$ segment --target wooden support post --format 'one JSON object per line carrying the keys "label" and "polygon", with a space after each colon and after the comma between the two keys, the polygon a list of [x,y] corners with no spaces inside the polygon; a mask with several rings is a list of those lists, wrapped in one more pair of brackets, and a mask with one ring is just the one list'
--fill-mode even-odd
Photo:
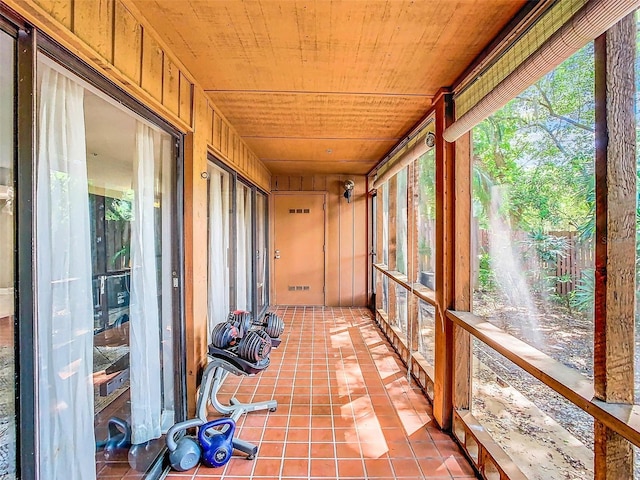
{"label": "wooden support post", "polygon": [[[471,278],[471,201],[472,155],[471,134],[467,133],[455,142],[455,179],[454,183],[455,193],[454,219],[455,223],[454,258],[454,308],[458,311],[470,311],[472,295]],[[454,326],[454,351],[453,356],[455,360],[453,389],[453,408],[465,410],[469,409],[471,404],[471,363],[472,353],[471,335],[461,327]]]}
{"label": "wooden support post", "polygon": [[454,206],[455,202],[455,159],[454,145],[445,141],[441,134],[453,120],[453,104],[451,94],[441,91],[434,98],[436,130],[435,160],[436,164],[436,287],[434,391],[433,410],[435,419],[442,429],[447,430],[451,428],[453,409],[452,391],[454,358],[453,354],[454,332],[453,324],[445,315],[446,310],[454,306],[454,268],[455,230],[454,226],[455,218]]}
{"label": "wooden support post", "polygon": [[[418,258],[418,225],[417,218],[418,196],[418,159],[408,166],[407,177],[407,250],[408,254],[407,275],[410,284],[417,282],[419,266]],[[419,336],[418,300],[414,295],[408,294],[407,309],[408,307],[408,327],[407,340],[410,351],[417,351]]]}
{"label": "wooden support post", "polygon": [[[634,355],[636,223],[636,148],[634,107],[635,103],[634,67],[636,35],[635,14],[630,14],[595,41],[596,89],[596,236],[595,259],[595,304],[594,385],[596,397],[607,402],[632,404],[634,400]],[[629,442],[600,423],[595,421],[595,479],[633,479],[633,451]]]}
{"label": "wooden support post", "polygon": [[[389,189],[388,200],[388,269],[395,271],[397,268],[396,254],[397,248],[397,227],[397,177],[393,176],[386,185]],[[396,313],[396,284],[389,281],[387,313],[390,325],[396,325],[398,321]]]}
{"label": "wooden support post", "polygon": [[200,173],[207,170],[207,132],[212,131],[206,116],[208,109],[206,96],[203,91],[197,89],[194,100],[195,122],[195,131],[186,136],[184,154],[184,259],[185,265],[184,288],[185,335],[186,345],[186,388],[188,415],[193,416],[196,407],[197,389],[202,372],[207,362],[207,301],[208,291],[207,262],[201,261],[201,253],[207,244],[207,222],[201,220],[207,209],[207,182],[202,177]]}

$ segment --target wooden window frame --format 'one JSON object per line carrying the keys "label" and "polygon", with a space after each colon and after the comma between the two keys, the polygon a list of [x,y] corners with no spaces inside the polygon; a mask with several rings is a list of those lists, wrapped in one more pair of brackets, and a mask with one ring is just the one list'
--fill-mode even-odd
{"label": "wooden window frame", "polygon": [[[453,106],[450,93],[444,89],[435,97],[433,110],[436,120],[436,286],[435,293],[416,283],[414,264],[408,268],[409,276],[397,272],[394,263],[395,222],[390,221],[395,193],[392,179],[386,184],[390,187],[389,265],[373,264],[381,285],[382,274],[390,279],[389,296],[396,291],[391,285],[399,285],[410,291],[415,303],[422,300],[436,307],[436,346],[435,365],[428,365],[413,349],[415,339],[402,335],[389,319],[393,306],[385,313],[377,302],[376,318],[410,370],[433,401],[435,421],[445,430],[451,431],[477,469],[484,474],[498,475],[500,479],[526,479],[515,463],[471,415],[471,339],[475,337],[584,411],[595,419],[594,478],[631,478],[633,474],[633,445],[640,447],[640,406],[633,403],[634,391],[633,356],[635,309],[636,150],[635,141],[635,84],[627,69],[634,69],[635,39],[635,14],[630,14],[595,41],[596,87],[596,263],[594,381],[471,313],[471,137],[466,134],[453,143],[444,142],[442,132],[453,120]],[[410,201],[408,212],[411,231],[415,228],[415,202]],[[409,181],[410,199],[415,197],[414,179]],[[415,235],[408,248],[415,249]]]}

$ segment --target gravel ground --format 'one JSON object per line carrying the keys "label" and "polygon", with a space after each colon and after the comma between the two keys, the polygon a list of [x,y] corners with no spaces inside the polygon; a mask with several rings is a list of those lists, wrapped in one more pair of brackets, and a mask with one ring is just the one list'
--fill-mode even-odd
{"label": "gravel ground", "polygon": [[0,396],[0,480],[6,480],[15,478],[15,453],[16,449],[15,424],[14,387],[14,365],[13,360],[14,354],[13,349],[5,346],[0,346],[0,391],[2,394]]}
{"label": "gravel ground", "polygon": [[[507,306],[507,301],[494,295],[488,295],[476,292],[474,296],[474,314],[490,317],[492,323],[518,338],[523,340],[562,363],[578,371],[589,378],[593,378],[593,321],[591,317],[572,311],[560,305],[533,298],[537,311],[534,315],[521,309]],[[569,402],[551,389],[481,342],[474,340],[474,352],[479,362],[487,367],[490,372],[477,370],[473,380],[479,384],[494,382],[514,388],[541,411],[559,424],[591,451],[593,450],[593,418]],[[570,450],[558,443],[557,451],[565,451],[567,463],[573,467],[556,478],[592,478],[592,466],[572,459]],[[503,420],[489,413],[484,403],[486,398],[474,398],[474,408],[490,427],[492,423],[496,426]],[[640,365],[640,346],[636,335],[635,367],[636,377],[636,403],[639,403]],[[544,440],[545,432],[527,432],[526,421],[512,427],[539,440]],[[636,454],[636,480],[640,480],[640,462]],[[636,317],[636,331],[640,332],[640,323]],[[496,428],[492,433],[496,435],[500,428]]]}

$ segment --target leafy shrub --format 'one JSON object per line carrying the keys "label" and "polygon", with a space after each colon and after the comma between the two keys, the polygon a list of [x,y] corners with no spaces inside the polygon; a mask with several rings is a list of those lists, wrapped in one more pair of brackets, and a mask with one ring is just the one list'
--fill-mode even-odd
{"label": "leafy shrub", "polygon": [[580,278],[576,283],[570,301],[571,307],[581,312],[588,313],[593,312],[594,298],[595,277],[593,269],[583,270]]}
{"label": "leafy shrub", "polygon": [[491,267],[491,260],[490,256],[488,252],[482,252],[479,257],[478,284],[479,285],[478,289],[485,292],[491,292],[495,291],[497,286],[496,282],[495,275]]}

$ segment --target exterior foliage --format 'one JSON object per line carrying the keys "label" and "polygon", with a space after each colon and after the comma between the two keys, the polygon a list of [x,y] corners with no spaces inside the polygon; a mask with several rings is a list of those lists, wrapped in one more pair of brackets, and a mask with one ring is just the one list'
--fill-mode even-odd
{"label": "exterior foliage", "polygon": [[[593,45],[591,43],[474,129],[473,208],[479,229],[491,231],[491,235],[509,236],[513,252],[522,266],[530,292],[547,300],[558,300],[568,308],[582,308],[585,302],[572,302],[575,290],[588,277],[587,271],[575,278],[559,273],[558,263],[570,254],[567,239],[552,232],[580,232],[580,242],[590,242],[593,233],[594,197],[595,118]],[[496,253],[492,255],[485,245],[479,245],[479,254],[476,287],[480,292],[495,290]],[[573,286],[570,292],[557,287],[565,282]]]}

